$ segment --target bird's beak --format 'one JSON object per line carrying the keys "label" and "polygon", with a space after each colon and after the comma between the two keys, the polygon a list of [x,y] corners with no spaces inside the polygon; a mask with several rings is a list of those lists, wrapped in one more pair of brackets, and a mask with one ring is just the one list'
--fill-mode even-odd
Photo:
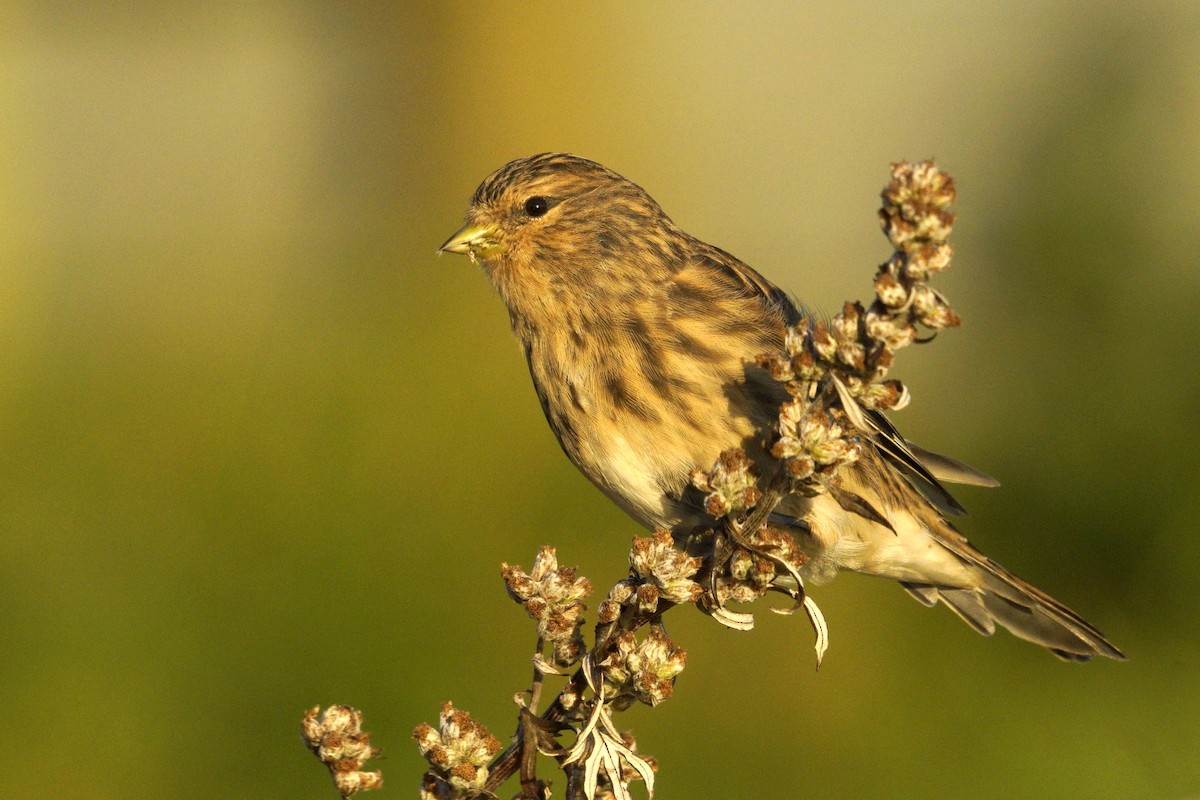
{"label": "bird's beak", "polygon": [[453,235],[438,249],[438,253],[447,252],[467,255],[474,262],[477,256],[496,246],[496,229],[492,226],[468,223]]}

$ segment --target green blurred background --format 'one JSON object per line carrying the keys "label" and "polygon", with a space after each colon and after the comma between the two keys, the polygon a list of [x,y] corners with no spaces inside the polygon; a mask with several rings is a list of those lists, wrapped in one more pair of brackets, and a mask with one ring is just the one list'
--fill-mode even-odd
{"label": "green blurred background", "polygon": [[0,11],[0,695],[10,730],[0,756],[3,797],[333,797],[297,735],[301,710],[338,701],[362,707],[381,747],[387,796],[413,797],[422,766],[408,733],[449,698],[506,737],[515,718],[511,695],[528,683],[532,625],[503,594],[499,562],[529,563],[543,542],[604,587],[621,576],[634,527],[569,466],[544,423],[500,301],[466,259],[434,257],[481,178],[511,158],[555,148],[598,159],[645,186],[686,230],[732,251],[817,308],[869,294],[873,267],[888,254],[874,212],[891,160],[935,156],[960,184],[956,267],[940,282],[966,324],[900,360],[916,400],[896,418],[911,438],[992,471],[1005,487],[959,493],[973,513],[963,528],[987,553],[1084,613],[1130,653],[1129,664],[1067,665],[1005,634],[984,640],[941,609],[924,610],[893,586],[849,575],[815,591],[834,636],[825,668],[815,675],[807,624],[763,613],[756,631],[738,635],[693,612],[675,611],[672,633],[691,655],[671,703],[623,717],[661,764],[660,797],[1183,798],[1200,794],[1200,580],[1197,332],[1200,174],[1200,7],[1195,3],[773,3],[732,10],[722,4],[307,4],[118,4],[101,13],[66,3],[7,3]]}

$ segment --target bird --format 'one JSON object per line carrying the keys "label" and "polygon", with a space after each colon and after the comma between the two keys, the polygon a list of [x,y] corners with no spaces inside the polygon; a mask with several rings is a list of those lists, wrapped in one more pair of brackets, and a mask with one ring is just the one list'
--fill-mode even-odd
{"label": "bird", "polygon": [[[438,251],[465,255],[482,269],[507,307],[512,330],[523,350],[542,411],[566,456],[594,485],[645,528],[680,533],[713,523],[689,478],[696,467],[712,465],[722,452],[740,447],[764,475],[771,465],[770,442],[786,392],[753,357],[783,348],[785,329],[813,313],[738,258],[681,230],[642,187],[596,162],[569,153],[547,152],[511,161],[483,180],[470,199],[463,225]],[[893,580],[924,605],[945,604],[977,632],[990,636],[998,625],[1068,661],[1126,657],[1097,628],[1054,598],[1011,573],[971,545],[948,518],[964,512],[944,483],[996,486],[996,480],[955,459],[931,452],[905,439],[882,413],[871,411],[872,430],[861,434],[859,458],[842,470],[843,489],[861,498],[872,513],[857,512],[825,494],[787,496],[771,520],[785,524],[808,559],[800,575],[818,585],[844,570]]]}

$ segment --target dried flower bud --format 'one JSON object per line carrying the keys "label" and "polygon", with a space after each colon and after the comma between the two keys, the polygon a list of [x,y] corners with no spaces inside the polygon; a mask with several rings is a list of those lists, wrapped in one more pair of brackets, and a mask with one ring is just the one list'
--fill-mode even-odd
{"label": "dried flower bud", "polygon": [[875,289],[877,297],[882,304],[893,309],[902,307],[907,302],[908,293],[905,287],[894,275],[887,271],[881,271],[877,276],[875,282]]}
{"label": "dried flower bud", "polygon": [[939,170],[931,160],[917,164],[903,163],[893,164],[892,179],[882,194],[883,206],[880,213],[887,235],[897,249],[908,251],[924,242],[945,242],[954,221],[954,215],[946,210],[955,197],[953,181],[949,176]]}
{"label": "dried flower bud", "polygon": [[671,533],[665,530],[659,530],[651,537],[639,537],[634,539],[630,554],[630,563],[633,573],[644,582],[637,589],[637,603],[642,610],[653,611],[653,607],[647,608],[650,594],[643,595],[643,589],[649,587],[655,589],[654,602],[660,597],[672,603],[692,603],[702,594],[702,588],[693,579],[702,564],[702,558],[690,557],[676,548]]}
{"label": "dried flower bud", "polygon": [[804,455],[806,452],[804,445],[800,440],[791,436],[783,436],[771,447],[771,454],[778,459],[791,459]]}
{"label": "dried flower bud", "polygon": [[727,499],[722,494],[714,493],[706,497],[704,506],[706,513],[715,518],[721,518],[727,515],[732,509]]}
{"label": "dried flower bud", "polygon": [[659,595],[659,591],[654,585],[648,584],[643,584],[638,587],[636,594],[635,606],[641,613],[652,613],[657,610]]}
{"label": "dried flower bud", "polygon": [[412,732],[421,753],[433,767],[426,775],[426,780],[444,784],[453,792],[468,792],[481,790],[488,776],[487,765],[500,748],[500,742],[482,725],[474,721],[468,713],[457,709],[450,702],[442,706],[438,731],[423,723]]}
{"label": "dried flower bud", "polygon": [[910,396],[906,386],[900,380],[889,380],[879,383],[873,383],[865,388],[859,399],[866,408],[884,410],[900,410],[908,404]]}
{"label": "dried flower bud", "polygon": [[812,327],[811,340],[813,348],[817,355],[827,361],[832,361],[836,353],[836,343],[830,334],[826,324],[822,321],[817,321]]}
{"label": "dried flower bud", "polygon": [[922,240],[934,242],[944,242],[949,236],[956,217],[953,213],[946,211],[936,211],[922,216],[919,228],[919,235]]}
{"label": "dried flower bud", "polygon": [[[808,406],[795,399],[781,407],[779,422],[780,437],[772,447],[772,455],[785,461],[789,474],[797,481],[804,482],[804,491],[815,491],[817,487],[807,482],[809,478],[832,479],[838,467],[852,462],[859,457],[861,446],[857,439],[848,436],[831,414]],[[848,379],[848,390],[854,393],[863,393],[866,385],[856,379]]]}
{"label": "dried flower bud", "polygon": [[802,353],[807,352],[807,344],[809,332],[809,318],[804,318],[794,326],[788,327],[785,331],[785,350],[788,356],[794,357]]}
{"label": "dried flower bud", "polygon": [[812,457],[818,466],[838,466],[856,461],[859,454],[859,448],[856,442],[846,439],[832,437],[812,447]]}
{"label": "dried flower bud", "polygon": [[743,511],[752,507],[762,497],[757,485],[757,475],[753,462],[749,460],[741,449],[723,451],[711,471],[693,470],[692,481],[696,488],[709,493],[706,499],[706,511],[718,519],[730,513]]}
{"label": "dried flower bud", "polygon": [[921,323],[934,330],[957,326],[961,321],[957,315],[949,306],[939,292],[923,283],[914,290],[913,307],[913,313]]}
{"label": "dried flower bud", "polygon": [[853,341],[858,339],[859,323],[862,311],[861,307],[853,303],[845,302],[842,311],[832,320],[832,332],[836,339]]}
{"label": "dried flower bud", "polygon": [[908,280],[915,281],[925,281],[933,274],[942,270],[949,266],[952,253],[952,246],[944,241],[936,244],[932,243],[917,247],[908,254],[903,273]]}
{"label": "dried flower bud", "polygon": [[796,569],[802,567],[808,560],[792,535],[778,528],[768,526],[759,530],[751,539],[752,544],[762,552],[780,560]]}
{"label": "dried flower bud", "polygon": [[552,647],[556,665],[563,667],[570,666],[583,652],[581,628],[586,607],[582,601],[592,590],[591,583],[573,568],[559,567],[554,548],[542,547],[536,559],[532,572],[527,574],[518,566],[502,565],[502,574],[511,597],[525,608],[530,617],[538,621],[538,635]]}
{"label": "dried flower bud", "polygon": [[552,647],[552,653],[555,665],[562,667],[573,665],[581,659],[587,650],[581,631],[575,629],[570,637],[554,641]]}
{"label": "dried flower bud", "polygon": [[718,579],[717,588],[717,594],[720,605],[724,605],[730,602],[739,603],[751,603],[766,594],[767,588],[756,585],[747,579],[736,579],[729,577]]}
{"label": "dried flower bud", "polygon": [[895,217],[885,217],[885,233],[895,248],[899,250],[904,250],[911,246],[917,235],[917,228],[912,222],[896,215]]}
{"label": "dried flower bud", "polygon": [[860,344],[856,342],[840,342],[837,352],[838,361],[845,366],[857,371],[862,371],[866,369],[866,352],[864,347]]}
{"label": "dried flower bud", "polygon": [[757,366],[767,369],[770,373],[773,380],[784,382],[794,379],[795,375],[793,371],[792,359],[781,353],[769,353],[756,356],[754,360]]}
{"label": "dried flower bud", "polygon": [[895,317],[876,313],[872,311],[867,313],[865,325],[868,335],[891,350],[898,350],[912,343],[916,337],[916,329],[908,322],[901,317]]}
{"label": "dried flower bud", "polygon": [[607,684],[611,687],[614,707],[620,709],[638,701],[654,706],[671,696],[675,677],[683,670],[686,660],[686,651],[676,647],[660,627],[654,627],[640,644],[632,632],[624,631],[617,634],[612,651],[600,664]]}
{"label": "dried flower bud", "polygon": [[365,772],[361,770],[366,761],[379,755],[380,751],[369,744],[370,734],[361,730],[362,714],[359,710],[343,705],[330,706],[322,715],[319,706],[314,707],[306,712],[302,721],[302,735],[307,745],[330,771],[336,788],[343,798],[347,798],[360,791],[375,789],[382,787],[381,772]]}
{"label": "dried flower bud", "polygon": [[606,599],[600,603],[597,612],[597,620],[599,624],[608,624],[614,622],[620,617],[621,609],[621,603],[610,599]]}
{"label": "dried flower bud", "polygon": [[815,464],[812,458],[807,456],[798,456],[792,458],[787,461],[787,469],[792,478],[797,481],[805,481],[812,477],[815,471]]}
{"label": "dried flower bud", "polygon": [[792,368],[796,376],[800,379],[806,381],[816,380],[825,374],[825,368],[818,363],[812,352],[805,350],[794,357],[792,361]]}
{"label": "dried flower bud", "polygon": [[377,771],[371,772],[354,771],[350,772],[335,772],[333,776],[335,786],[341,797],[348,798],[361,791],[380,789],[383,782],[381,772]]}
{"label": "dried flower bud", "polygon": [[608,599],[619,604],[625,604],[636,590],[637,583],[630,580],[626,580],[616,583],[610,590]]}

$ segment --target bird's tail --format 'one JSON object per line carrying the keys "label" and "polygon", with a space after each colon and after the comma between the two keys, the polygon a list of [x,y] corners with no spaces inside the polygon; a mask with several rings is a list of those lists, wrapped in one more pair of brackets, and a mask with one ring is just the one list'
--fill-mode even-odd
{"label": "bird's tail", "polygon": [[[901,455],[911,452],[888,439],[890,449],[873,459],[871,451],[843,476],[841,495],[815,497],[806,509],[799,509],[808,528],[811,545],[810,574],[820,576],[844,569],[896,580],[917,599],[930,607],[940,600],[978,632],[991,636],[998,624],[1021,638],[1042,646],[1064,660],[1085,661],[1097,655],[1124,661],[1125,657],[1098,629],[1060,602],[1011,573],[979,551],[948,520],[941,509],[958,507],[943,489],[930,500],[930,487],[938,488],[938,476],[947,477],[944,457],[936,456],[937,474],[929,473],[923,483],[904,478],[924,466],[913,458],[903,462],[907,472],[900,471]],[[850,494],[857,500],[850,504],[844,495]]]}
{"label": "bird's tail", "polygon": [[974,567],[982,577],[981,586],[974,588],[960,588],[905,582],[900,583],[911,595],[929,607],[940,600],[978,632],[990,636],[998,623],[1018,637],[1045,647],[1061,659],[1083,662],[1097,655],[1123,661],[1127,657],[1095,627],[1072,610],[967,545],[971,552],[962,552],[955,548],[956,554]]}

